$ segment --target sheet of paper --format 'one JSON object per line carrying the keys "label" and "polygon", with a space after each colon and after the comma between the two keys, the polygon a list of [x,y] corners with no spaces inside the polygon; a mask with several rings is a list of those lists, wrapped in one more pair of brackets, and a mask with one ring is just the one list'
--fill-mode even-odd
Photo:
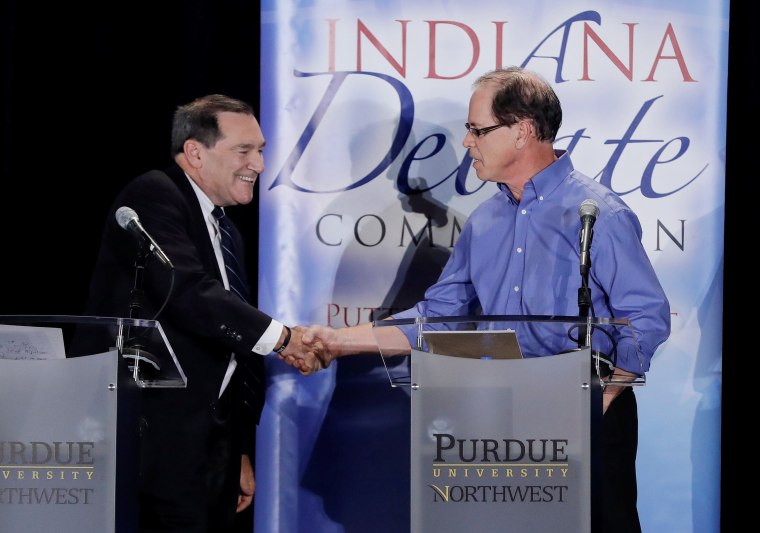
{"label": "sheet of paper", "polygon": [[33,360],[62,359],[66,358],[62,332],[61,328],[54,328],[10,325],[0,325],[0,358],[19,360]]}
{"label": "sheet of paper", "polygon": [[431,352],[436,354],[471,358],[518,359],[523,358],[515,330],[505,330],[437,331],[424,331],[423,336]]}

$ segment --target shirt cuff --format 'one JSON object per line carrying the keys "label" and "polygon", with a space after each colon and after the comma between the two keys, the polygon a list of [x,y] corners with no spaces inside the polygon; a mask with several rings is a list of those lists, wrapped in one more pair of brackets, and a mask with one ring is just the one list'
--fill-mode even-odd
{"label": "shirt cuff", "polygon": [[283,324],[273,319],[269,326],[253,348],[252,351],[261,355],[266,355],[272,352],[279,341],[283,328]]}
{"label": "shirt cuff", "polygon": [[629,339],[622,339],[616,347],[617,357],[615,363],[616,367],[641,376],[645,375],[649,368],[648,362],[642,357],[640,347],[634,342]]}

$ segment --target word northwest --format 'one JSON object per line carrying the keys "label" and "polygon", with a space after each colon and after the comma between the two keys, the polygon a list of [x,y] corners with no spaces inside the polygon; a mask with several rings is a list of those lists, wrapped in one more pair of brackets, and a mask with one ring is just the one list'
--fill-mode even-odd
{"label": "word northwest", "polygon": [[458,503],[480,502],[485,503],[561,503],[567,500],[568,487],[564,485],[544,486],[537,485],[520,487],[502,485],[497,487],[492,485],[486,486],[446,486],[429,485],[434,494],[433,502]]}
{"label": "word northwest", "polygon": [[94,489],[88,488],[74,488],[58,487],[56,488],[47,488],[43,489],[37,488],[0,488],[0,504],[23,505],[68,505],[91,504],[93,500]]}

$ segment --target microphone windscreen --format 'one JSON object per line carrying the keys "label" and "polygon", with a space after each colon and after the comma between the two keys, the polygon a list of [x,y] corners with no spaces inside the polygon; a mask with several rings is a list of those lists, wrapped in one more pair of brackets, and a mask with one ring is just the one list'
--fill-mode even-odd
{"label": "microphone windscreen", "polygon": [[582,202],[579,208],[579,213],[580,217],[589,216],[589,215],[596,219],[599,213],[599,208],[597,202],[592,199],[587,199]]}
{"label": "microphone windscreen", "polygon": [[115,217],[118,224],[124,229],[128,229],[127,227],[130,221],[138,219],[136,212],[132,209],[125,206],[123,206],[116,210]]}

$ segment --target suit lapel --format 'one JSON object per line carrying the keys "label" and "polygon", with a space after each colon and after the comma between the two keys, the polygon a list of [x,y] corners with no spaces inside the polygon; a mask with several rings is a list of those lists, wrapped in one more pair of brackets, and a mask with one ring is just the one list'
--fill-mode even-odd
{"label": "suit lapel", "polygon": [[189,180],[182,169],[177,164],[173,164],[164,171],[175,184],[183,196],[189,207],[189,223],[188,230],[198,247],[201,259],[208,272],[214,271],[217,279],[222,282],[222,277],[212,243],[208,235],[207,224],[196,194]]}

